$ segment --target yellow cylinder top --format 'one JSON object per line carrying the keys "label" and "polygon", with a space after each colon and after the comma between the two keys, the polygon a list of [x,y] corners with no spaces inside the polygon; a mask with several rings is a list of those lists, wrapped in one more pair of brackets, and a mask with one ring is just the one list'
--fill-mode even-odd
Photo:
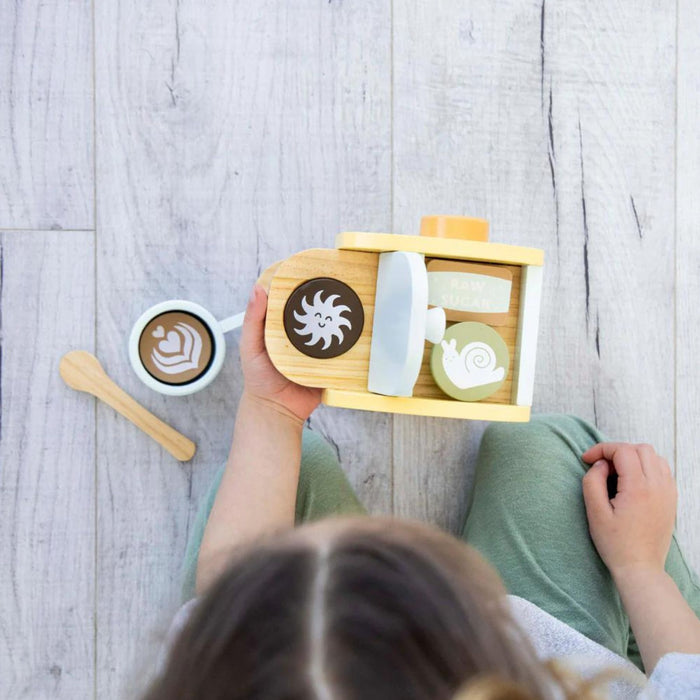
{"label": "yellow cylinder top", "polygon": [[459,216],[436,215],[422,217],[420,235],[425,236],[487,242],[489,237],[489,226],[488,221],[482,219]]}

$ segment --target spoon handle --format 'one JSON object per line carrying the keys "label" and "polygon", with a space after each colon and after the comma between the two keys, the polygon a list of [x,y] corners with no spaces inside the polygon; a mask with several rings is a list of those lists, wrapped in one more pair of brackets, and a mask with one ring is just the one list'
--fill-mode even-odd
{"label": "spoon handle", "polygon": [[188,461],[193,457],[197,447],[193,442],[151,413],[137,402],[105,374],[94,385],[92,393],[125,417],[163,446],[173,457],[180,461]]}

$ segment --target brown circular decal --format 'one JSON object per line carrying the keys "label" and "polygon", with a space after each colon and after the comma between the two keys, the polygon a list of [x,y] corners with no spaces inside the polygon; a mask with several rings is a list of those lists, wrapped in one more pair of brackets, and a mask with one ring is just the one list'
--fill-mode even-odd
{"label": "brown circular decal", "polygon": [[354,346],[361,334],[364,322],[364,314],[361,301],[353,289],[339,280],[330,278],[315,278],[302,284],[294,290],[287,300],[284,310],[284,325],[286,334],[294,347],[307,356],[324,359],[335,357],[344,353]]}
{"label": "brown circular decal", "polygon": [[138,349],[141,362],[150,375],[160,382],[179,385],[194,381],[207,371],[213,358],[213,339],[208,327],[199,317],[187,312],[176,310],[162,313],[152,319],[145,327],[140,336]]}

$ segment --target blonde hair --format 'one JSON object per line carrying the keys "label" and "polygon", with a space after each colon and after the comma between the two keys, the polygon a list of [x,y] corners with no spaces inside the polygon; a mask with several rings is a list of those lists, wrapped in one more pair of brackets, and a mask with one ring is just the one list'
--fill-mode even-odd
{"label": "blonde hair", "polygon": [[[555,685],[562,692],[564,700],[605,700],[610,697],[606,689],[611,683],[624,680],[642,688],[638,677],[622,669],[614,668],[606,668],[589,678],[583,678],[555,660],[541,662],[550,674]],[[458,691],[453,700],[539,700],[539,696],[532,694],[530,690],[516,683],[491,675],[482,675],[471,680]]]}

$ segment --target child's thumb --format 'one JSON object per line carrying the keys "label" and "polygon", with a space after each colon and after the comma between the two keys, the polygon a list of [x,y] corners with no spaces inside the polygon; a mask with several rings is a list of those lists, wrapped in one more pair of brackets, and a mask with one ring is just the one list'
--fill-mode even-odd
{"label": "child's thumb", "polygon": [[610,471],[610,466],[607,460],[602,459],[595,462],[588,470],[584,476],[582,484],[583,496],[589,520],[593,517],[604,517],[612,513],[613,509],[608,496],[607,481]]}
{"label": "child's thumb", "polygon": [[267,306],[267,296],[264,289],[258,284],[255,284],[252,290],[246,310],[242,329],[241,342],[241,349],[256,354],[265,350],[264,339],[264,324]]}

